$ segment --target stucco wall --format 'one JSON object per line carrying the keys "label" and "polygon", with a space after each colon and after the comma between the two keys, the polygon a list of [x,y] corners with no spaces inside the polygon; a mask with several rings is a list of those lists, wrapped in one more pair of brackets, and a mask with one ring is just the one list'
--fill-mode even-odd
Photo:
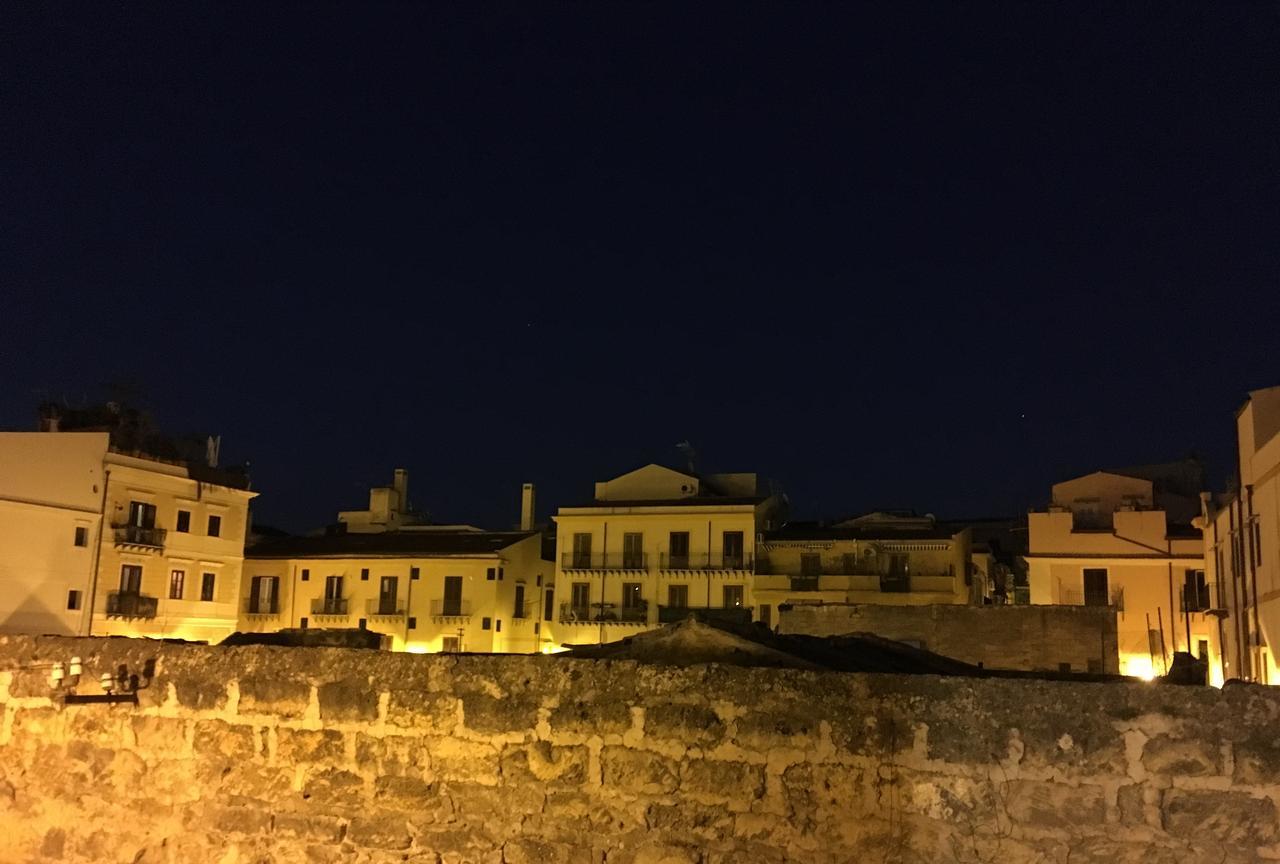
{"label": "stucco wall", "polygon": [[995,606],[975,607],[938,604],[929,606],[884,606],[868,604],[828,604],[824,605],[796,605],[779,611],[778,632],[830,636],[866,631],[890,639],[917,643],[919,647],[964,661],[996,668],[1027,670],[1059,670],[1060,664],[1069,663],[1073,671],[1088,671],[1091,659],[1101,664],[1100,672],[1118,673],[1116,610],[1106,607],[1022,606]]}
{"label": "stucco wall", "polygon": [[[194,647],[142,641],[0,638],[0,861],[267,862],[737,862],[1242,862],[1277,856],[1280,694],[1253,689],[1207,690],[1118,685],[848,675],[713,667],[684,670],[547,657],[432,656],[319,649]],[[62,706],[48,698],[48,662],[83,656],[86,677],[155,660],[159,670],[138,706]]]}

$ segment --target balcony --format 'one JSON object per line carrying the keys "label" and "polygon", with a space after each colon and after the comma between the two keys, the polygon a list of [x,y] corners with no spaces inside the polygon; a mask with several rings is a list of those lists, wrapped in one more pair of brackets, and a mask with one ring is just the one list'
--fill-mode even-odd
{"label": "balcony", "polygon": [[125,524],[127,525],[113,525],[114,543],[117,548],[128,547],[146,550],[159,550],[163,548],[167,533],[166,529]]}
{"label": "balcony", "polygon": [[346,617],[349,613],[349,598],[318,598],[311,601],[311,615],[317,617]]}
{"label": "balcony", "polygon": [[561,555],[561,567],[563,571],[601,570],[620,571],[647,571],[649,568],[648,553],[607,553],[585,554],[569,552]]}
{"label": "balcony", "polygon": [[402,617],[406,614],[403,602],[398,598],[374,598],[366,601],[366,617]]}
{"label": "balcony", "polygon": [[699,621],[707,623],[717,623],[732,626],[741,626],[750,625],[752,618],[751,608],[745,607],[683,607],[659,606],[658,622],[664,624],[681,622],[692,616]]}
{"label": "balcony", "polygon": [[1065,590],[1060,591],[1060,605],[1066,605],[1083,606],[1114,607],[1119,611],[1124,612],[1124,593],[1122,588],[1112,588],[1106,592],[1099,591]]}
{"label": "balcony", "polygon": [[156,617],[158,606],[158,598],[131,592],[117,592],[108,592],[107,598],[106,613],[107,617],[152,619]]}
{"label": "balcony", "polygon": [[883,593],[910,593],[912,589],[912,576],[908,574],[884,574],[879,577],[879,590]]}
{"label": "balcony", "polygon": [[1218,583],[1207,583],[1196,585],[1183,584],[1179,599],[1179,613],[1193,613],[1226,616],[1228,607],[1225,594]]}
{"label": "balcony", "polygon": [[[821,561],[816,573],[809,564],[809,568],[803,575],[807,577],[828,576],[879,576],[880,572],[874,563],[852,563],[839,558],[830,557]],[[764,575],[787,575],[788,563],[785,559],[777,561],[762,555],[756,559],[756,573]],[[794,558],[789,563],[792,568],[798,567]]]}
{"label": "balcony", "polygon": [[660,554],[659,569],[667,571],[753,571],[753,561],[750,555],[681,555],[664,552]]}
{"label": "balcony", "polygon": [[273,617],[278,615],[280,610],[278,600],[264,601],[257,597],[251,597],[246,600],[244,607],[245,614],[250,615],[269,617]]}
{"label": "balcony", "polygon": [[438,620],[465,620],[471,617],[471,605],[469,601],[442,598],[431,601],[431,618]]}
{"label": "balcony", "polygon": [[560,604],[560,623],[609,623],[642,624],[648,622],[648,603],[642,600],[639,605],[629,606],[620,606],[614,603],[604,602],[593,603],[585,606],[568,602]]}
{"label": "balcony", "polygon": [[790,578],[790,590],[798,592],[819,590],[819,576],[804,576],[796,577],[794,576]]}

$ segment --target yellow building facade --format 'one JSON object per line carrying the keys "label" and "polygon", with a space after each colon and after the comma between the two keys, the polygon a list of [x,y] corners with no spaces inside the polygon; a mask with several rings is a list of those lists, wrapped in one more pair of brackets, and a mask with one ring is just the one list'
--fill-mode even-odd
{"label": "yellow building facade", "polygon": [[1146,679],[1166,673],[1176,652],[1187,652],[1208,661],[1210,681],[1218,686],[1223,682],[1221,622],[1223,611],[1206,577],[1202,533],[1189,524],[1198,500],[1193,469],[1182,463],[1121,471],[1101,471],[1054,485],[1050,508],[1028,515],[1029,550],[1026,556],[1031,604],[1114,606],[1118,612],[1119,672]]}
{"label": "yellow building facade", "polygon": [[932,517],[884,513],[874,513],[828,526],[794,526],[766,535],[760,549],[753,595],[758,604],[776,609],[779,604],[830,603],[862,603],[884,605],[982,604],[988,594],[984,574],[972,566],[970,529],[939,525]]}
{"label": "yellow building facade", "polygon": [[782,513],[782,499],[762,489],[755,474],[698,475],[652,464],[596,485],[593,502],[584,506],[561,507],[555,517],[557,544],[554,579],[543,616],[548,638],[557,645],[609,642],[695,614],[746,623],[761,615],[753,593],[758,534],[778,526]]}
{"label": "yellow building facade", "polygon": [[17,632],[141,636],[217,642],[235,630],[249,501],[254,497],[243,475],[186,462],[166,461],[138,452],[126,453],[112,448],[109,432],[68,432],[0,433],[0,509],[5,511],[0,536],[0,584],[4,585],[8,608],[0,610],[0,627]]}
{"label": "yellow building facade", "polygon": [[248,552],[239,603],[241,631],[270,632],[286,628],[356,628],[381,634],[386,649],[420,653],[457,651],[531,653],[544,648],[541,620],[544,584],[552,569],[541,557],[542,536],[535,532],[496,532],[455,528],[433,529],[425,526],[391,532],[343,533],[314,537],[283,537],[255,544]]}
{"label": "yellow building facade", "polygon": [[1206,571],[1213,591],[1221,595],[1218,603],[1229,611],[1223,623],[1225,676],[1267,684],[1280,684],[1280,676],[1271,646],[1280,641],[1280,386],[1253,391],[1236,416],[1238,459],[1235,490],[1216,499],[1205,495],[1203,518]]}

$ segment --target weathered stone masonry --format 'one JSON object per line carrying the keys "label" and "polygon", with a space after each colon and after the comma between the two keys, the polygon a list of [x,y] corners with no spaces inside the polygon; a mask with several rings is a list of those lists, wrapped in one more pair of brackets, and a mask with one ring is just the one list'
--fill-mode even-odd
{"label": "weathered stone masonry", "polygon": [[[534,656],[422,656],[329,649],[207,648],[125,640],[0,638],[0,861],[243,862],[780,862],[1240,862],[1279,857],[1280,695],[1256,689],[1223,692],[1169,687],[856,675],[717,667],[678,669]],[[154,659],[158,673],[134,705],[65,706],[50,697],[47,663],[83,657],[85,682],[123,665],[135,672]]]}

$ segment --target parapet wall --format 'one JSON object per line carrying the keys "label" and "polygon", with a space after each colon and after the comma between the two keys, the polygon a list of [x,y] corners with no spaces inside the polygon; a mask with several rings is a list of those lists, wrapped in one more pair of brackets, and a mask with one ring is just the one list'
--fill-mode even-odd
{"label": "parapet wall", "polygon": [[1065,663],[1073,671],[1119,673],[1116,609],[1110,607],[1025,605],[1007,606],[833,604],[796,604],[779,610],[779,633],[833,636],[865,631],[891,639],[915,643],[921,648],[963,661],[1001,669],[1059,671]]}
{"label": "parapet wall", "polygon": [[[736,862],[1242,862],[1280,856],[1277,801],[1280,797],[1280,694],[1251,687],[1221,691],[1163,686],[859,675],[721,667],[679,669],[539,656],[421,656],[338,649],[192,647],[133,640],[7,637],[0,640],[0,861],[270,864],[297,862],[582,862],[634,864]],[[156,674],[137,705],[65,705],[49,694],[48,663],[82,657],[86,682],[122,665],[136,673],[155,660]]]}

